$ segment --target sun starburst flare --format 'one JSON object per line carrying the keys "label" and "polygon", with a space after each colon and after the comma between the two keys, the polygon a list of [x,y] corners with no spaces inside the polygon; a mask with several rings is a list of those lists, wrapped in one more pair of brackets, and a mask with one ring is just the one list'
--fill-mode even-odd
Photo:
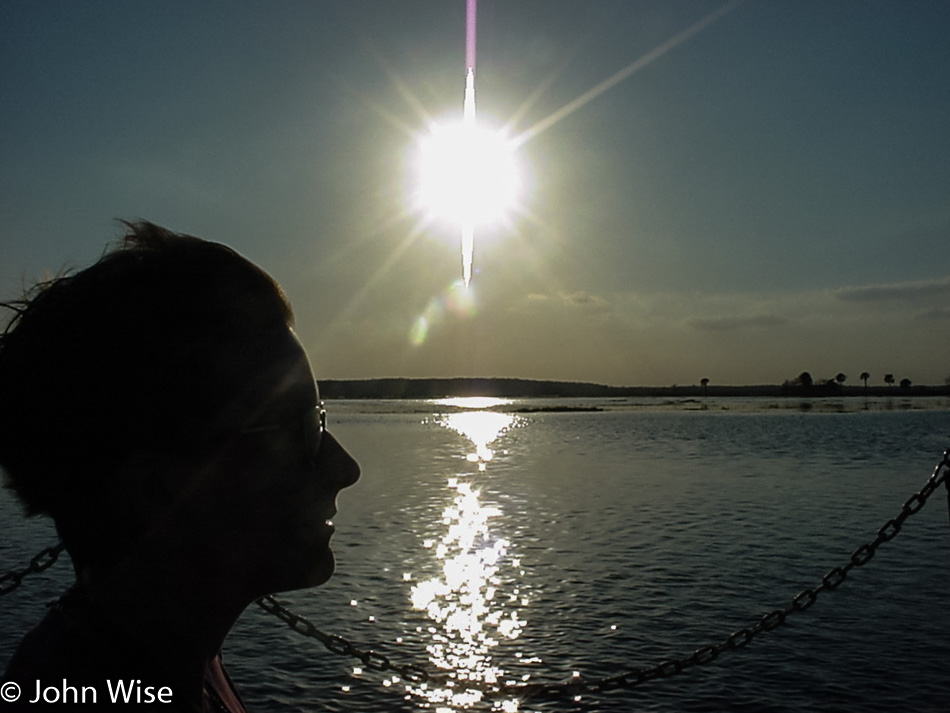
{"label": "sun starburst flare", "polygon": [[433,124],[428,135],[420,141],[420,165],[418,207],[434,216],[451,221],[461,234],[463,279],[466,288],[471,282],[475,230],[504,216],[515,204],[519,195],[520,181],[515,159],[515,145],[504,133],[479,127],[476,113],[475,92],[475,31],[476,1],[468,0],[466,18],[466,67],[462,122],[447,125]]}
{"label": "sun starburst flare", "polygon": [[[430,125],[426,134],[418,139],[414,161],[416,172],[416,191],[411,199],[414,209],[424,214],[419,229],[432,219],[447,221],[461,242],[463,284],[466,289],[472,281],[476,229],[493,224],[515,210],[524,215],[529,215],[522,206],[524,181],[516,157],[524,145],[633,75],[692,38],[743,4],[744,0],[730,0],[664,42],[526,129],[509,136],[506,131],[492,131],[479,124],[476,109],[476,0],[466,0],[466,65],[462,120],[445,123],[433,123],[426,112],[421,112]],[[548,85],[550,80],[531,96],[515,116],[523,114]],[[516,122],[513,118],[508,124],[512,128]]]}
{"label": "sun starburst flare", "polygon": [[419,198],[421,206],[439,217],[449,219],[463,229],[488,223],[500,217],[513,206],[518,193],[519,180],[512,146],[503,134],[463,123],[454,125],[434,125],[429,135],[422,140],[420,146],[420,175]]}
{"label": "sun starburst flare", "polygon": [[516,205],[520,191],[520,178],[515,158],[514,146],[503,133],[480,128],[474,123],[465,122],[454,125],[433,125],[428,136],[420,142],[420,168],[418,201],[419,207],[434,217],[448,220],[462,233],[463,277],[466,286],[470,284],[475,228],[490,224],[503,217]]}

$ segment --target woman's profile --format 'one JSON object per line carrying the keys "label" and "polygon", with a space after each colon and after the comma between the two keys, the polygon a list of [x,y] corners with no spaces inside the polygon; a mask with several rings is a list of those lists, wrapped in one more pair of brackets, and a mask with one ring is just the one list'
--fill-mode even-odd
{"label": "woman's profile", "polygon": [[21,707],[54,702],[151,704],[164,711],[244,711],[243,705],[221,664],[219,652],[226,634],[248,604],[264,594],[320,585],[335,569],[330,543],[338,492],[358,480],[360,467],[326,429],[326,416],[305,351],[294,334],[291,307],[276,282],[257,266],[223,245],[177,234],[145,222],[130,225],[124,241],[87,269],[39,285],[21,301],[5,305],[15,311],[0,341],[0,467],[28,514],[50,515],[75,567],[76,583],[20,643],[3,679],[19,684]]}

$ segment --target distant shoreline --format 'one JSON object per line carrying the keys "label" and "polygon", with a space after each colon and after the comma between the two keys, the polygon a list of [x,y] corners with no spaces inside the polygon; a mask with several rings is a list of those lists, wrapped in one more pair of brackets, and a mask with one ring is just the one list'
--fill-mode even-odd
{"label": "distant shoreline", "polygon": [[802,399],[835,397],[848,398],[902,398],[950,396],[950,386],[876,386],[828,384],[805,386],[797,384],[733,386],[725,385],[693,385],[657,387],[630,386],[620,387],[592,383],[503,378],[384,378],[353,380],[319,380],[321,397],[328,399],[434,399],[471,396],[521,398],[600,398],[623,397],[662,398],[753,398],[757,397]]}

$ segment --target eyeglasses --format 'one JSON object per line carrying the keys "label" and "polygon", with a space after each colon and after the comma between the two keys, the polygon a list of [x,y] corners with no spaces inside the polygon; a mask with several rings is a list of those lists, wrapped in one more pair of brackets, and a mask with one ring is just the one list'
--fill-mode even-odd
{"label": "eyeglasses", "polygon": [[241,430],[242,434],[272,433],[272,432],[301,430],[307,463],[311,466],[315,466],[323,435],[326,429],[327,414],[322,401],[299,416],[290,418],[281,422],[256,425]]}

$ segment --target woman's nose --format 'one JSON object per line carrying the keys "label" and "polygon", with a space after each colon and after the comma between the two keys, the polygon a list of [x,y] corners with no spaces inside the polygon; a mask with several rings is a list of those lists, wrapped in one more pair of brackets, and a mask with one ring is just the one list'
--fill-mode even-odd
{"label": "woman's nose", "polygon": [[329,483],[340,489],[346,488],[356,483],[360,476],[360,468],[357,462],[329,431],[325,431],[319,452],[317,467],[320,477],[324,478]]}

